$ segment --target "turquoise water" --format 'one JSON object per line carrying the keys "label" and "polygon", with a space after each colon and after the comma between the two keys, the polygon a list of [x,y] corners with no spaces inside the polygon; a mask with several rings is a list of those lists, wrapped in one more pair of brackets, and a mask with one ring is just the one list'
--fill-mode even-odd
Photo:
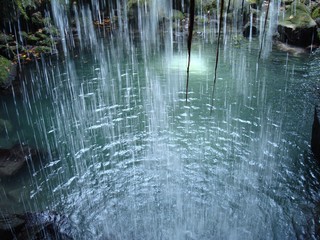
{"label": "turquoise water", "polygon": [[98,39],[98,50],[74,53],[69,56],[38,63],[26,69],[21,94],[16,93],[14,99],[2,98],[0,106],[1,116],[13,122],[16,128],[1,140],[2,148],[19,141],[49,151],[49,156],[43,163],[23,172],[15,179],[1,182],[3,207],[12,211],[54,209],[67,214],[79,229],[82,239],[293,239],[297,237],[310,238],[314,230],[314,211],[317,200],[319,170],[310,152],[311,129],[317,88],[319,80],[317,66],[318,54],[293,56],[274,50],[267,59],[257,60],[259,43],[245,40],[239,45],[230,41],[226,48],[221,48],[217,82],[213,102],[211,98],[216,44],[205,37],[194,39],[188,103],[185,103],[186,57],[185,39],[176,38],[172,43],[165,39],[154,49],[144,48],[144,43],[133,35],[128,39],[113,33]]}

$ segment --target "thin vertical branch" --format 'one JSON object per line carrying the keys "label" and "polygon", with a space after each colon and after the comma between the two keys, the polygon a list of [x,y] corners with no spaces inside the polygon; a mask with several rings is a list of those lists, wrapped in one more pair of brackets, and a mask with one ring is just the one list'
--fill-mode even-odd
{"label": "thin vertical branch", "polygon": [[264,22],[264,27],[262,36],[261,43],[259,51],[259,56],[258,60],[259,59],[261,58],[261,54],[264,40],[266,33],[266,26],[269,13],[269,9],[271,2],[271,0],[269,0],[269,2],[267,8],[266,14]]}
{"label": "thin vertical branch", "polygon": [[216,54],[215,68],[214,77],[212,93],[211,110],[212,112],[214,96],[215,88],[217,77],[217,72],[219,56],[220,42],[222,28],[223,22],[223,14],[224,4],[224,0],[221,0],[220,12],[219,25],[218,34],[218,38]]}
{"label": "thin vertical branch", "polygon": [[241,14],[243,14],[244,10],[244,0],[242,0],[241,10]]}
{"label": "thin vertical branch", "polygon": [[190,0],[189,18],[188,38],[187,44],[188,50],[188,55],[187,72],[186,90],[186,103],[188,98],[189,78],[189,74],[191,55],[191,49],[193,33],[194,24],[195,12],[195,0]]}
{"label": "thin vertical branch", "polygon": [[230,2],[231,4],[231,0],[229,0],[228,3],[227,9],[227,13],[229,13],[230,9],[230,4],[231,6]]}

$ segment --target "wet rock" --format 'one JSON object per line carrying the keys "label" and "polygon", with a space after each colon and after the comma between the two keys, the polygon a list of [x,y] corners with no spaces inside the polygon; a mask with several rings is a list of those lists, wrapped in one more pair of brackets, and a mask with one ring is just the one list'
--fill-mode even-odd
{"label": "wet rock", "polygon": [[253,24],[251,25],[249,21],[244,27],[243,30],[243,36],[247,38],[250,37],[250,30],[253,37],[254,37],[258,35],[259,34],[259,30],[258,30],[259,28],[255,25],[257,24]]}
{"label": "wet rock", "polygon": [[6,34],[1,32],[0,35],[0,44],[6,44],[9,42],[15,41],[14,40],[13,36]]}
{"label": "wet rock", "polygon": [[27,165],[27,161],[34,161],[39,159],[43,154],[39,150],[33,149],[26,145],[21,145],[19,144],[14,146],[10,149],[0,149],[0,177],[7,177],[15,175],[18,172],[26,165]]}
{"label": "wet rock", "polygon": [[312,129],[311,147],[311,149],[315,157],[315,158],[320,159],[320,125],[318,113],[318,107],[315,107],[314,114],[314,119]]}
{"label": "wet rock", "polygon": [[275,41],[274,44],[274,45],[278,50],[289,53],[291,55],[295,56],[299,56],[305,54],[306,54],[311,51],[305,48],[298,47],[284,43],[283,43],[279,41]]}
{"label": "wet rock", "polygon": [[10,122],[10,121],[4,119],[0,119],[0,136],[2,136],[12,131],[13,129],[13,127],[11,123]]}
{"label": "wet rock", "polygon": [[17,66],[14,64],[9,60],[2,56],[0,56],[0,88],[5,89],[12,85],[12,81],[16,78],[17,72]]}
{"label": "wet rock", "polygon": [[68,218],[64,215],[59,214],[53,211],[44,211],[46,212],[35,213],[13,214],[2,214],[0,217],[0,233],[1,239],[6,240],[13,240],[11,239],[22,240],[30,239],[35,240],[73,240],[76,234],[76,231],[71,222]]}
{"label": "wet rock", "polygon": [[284,19],[281,21],[279,21],[278,30],[280,37],[279,36],[280,41],[297,46],[306,47],[315,43],[319,42],[317,34],[317,26],[316,22],[312,19],[310,11],[304,4],[297,2],[294,3],[286,10]]}

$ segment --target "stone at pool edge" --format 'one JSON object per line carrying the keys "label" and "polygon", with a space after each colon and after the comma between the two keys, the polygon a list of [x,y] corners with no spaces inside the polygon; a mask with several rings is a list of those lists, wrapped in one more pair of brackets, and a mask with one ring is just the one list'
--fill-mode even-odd
{"label": "stone at pool edge", "polygon": [[18,144],[11,147],[13,148],[7,149],[0,149],[0,177],[8,177],[13,176],[19,172],[23,167],[27,165],[27,161],[31,161],[38,160],[41,154],[39,150],[33,149],[26,145],[22,145]]}
{"label": "stone at pool edge", "polygon": [[78,232],[71,222],[66,216],[53,211],[43,211],[45,212],[34,213],[12,214],[6,214],[4,213],[0,214],[0,235],[2,240],[10,240],[14,239],[19,240],[31,239],[44,240],[52,239],[67,240],[73,240]]}
{"label": "stone at pool edge", "polygon": [[308,7],[301,3],[291,4],[288,8],[285,13],[284,19],[279,21],[278,26],[279,40],[283,42],[297,46],[304,47],[315,44],[319,44],[319,39],[317,33],[317,24],[313,18],[311,17],[311,13]]}

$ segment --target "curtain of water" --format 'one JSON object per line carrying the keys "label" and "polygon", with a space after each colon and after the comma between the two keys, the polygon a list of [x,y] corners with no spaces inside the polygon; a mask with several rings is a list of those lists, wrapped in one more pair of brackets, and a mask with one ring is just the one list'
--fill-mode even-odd
{"label": "curtain of water", "polygon": [[[118,29],[114,31],[96,30],[92,21],[102,21],[104,5],[93,1],[94,7],[85,6],[73,7],[75,23],[79,36],[74,38],[70,36],[69,30],[71,26],[66,5],[52,0],[53,15],[61,35],[64,55],[55,62],[37,64],[35,72],[31,72],[31,90],[24,84],[22,109],[16,102],[17,116],[25,112],[28,131],[35,136],[37,146],[44,146],[52,154],[42,170],[36,171],[31,181],[31,201],[24,203],[25,210],[45,208],[47,204],[63,210],[81,227],[82,239],[273,239],[293,239],[296,232],[303,234],[310,229],[304,226],[308,213],[302,208],[307,206],[306,199],[313,198],[303,191],[303,175],[297,175],[291,161],[302,162],[304,157],[300,150],[307,147],[306,137],[294,126],[295,122],[305,122],[306,116],[300,119],[291,108],[307,107],[300,92],[300,78],[294,76],[294,64],[303,73],[304,64],[282,56],[272,55],[269,43],[278,15],[279,4],[273,3],[270,7],[270,19],[264,40],[264,61],[257,63],[258,51],[262,38],[251,40],[249,45],[234,46],[226,24],[224,30],[224,50],[221,57],[213,117],[209,112],[210,94],[213,72],[216,36],[216,24],[211,22],[213,31],[208,31],[194,42],[191,63],[190,103],[185,106],[183,98],[184,94],[185,68],[187,59],[185,37],[174,31],[173,22],[169,20],[173,13],[170,1],[137,1],[137,28],[129,23],[129,8],[123,1],[117,0],[111,15],[117,17]],[[233,15],[239,17],[240,1],[233,1]],[[240,26],[236,17],[229,29],[236,32]],[[289,103],[293,97],[298,104],[292,107]],[[290,121],[286,114],[295,116],[296,121]],[[304,170],[303,164],[298,165],[298,171]],[[297,154],[298,158],[290,156]]]}

